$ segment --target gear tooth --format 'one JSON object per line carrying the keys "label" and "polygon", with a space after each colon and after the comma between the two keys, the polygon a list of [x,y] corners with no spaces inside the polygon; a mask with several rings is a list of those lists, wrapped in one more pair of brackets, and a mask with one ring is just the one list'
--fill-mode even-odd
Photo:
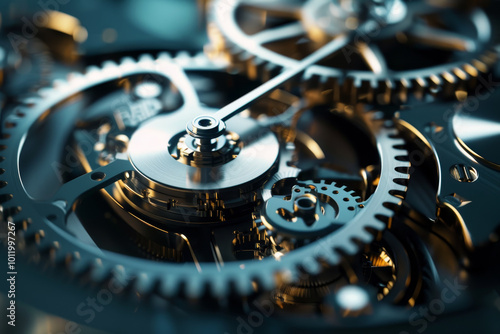
{"label": "gear tooth", "polygon": [[378,81],[375,92],[375,101],[377,104],[386,105],[390,103],[392,99],[392,93],[394,85],[394,84],[391,80],[388,79],[384,80]]}
{"label": "gear tooth", "polygon": [[54,88],[59,88],[65,86],[67,83],[67,81],[63,79],[54,79],[52,82]]}
{"label": "gear tooth", "polygon": [[459,81],[465,82],[470,80],[470,75],[461,68],[460,67],[456,67],[452,70],[453,72],[453,74],[457,77]]}
{"label": "gear tooth", "polygon": [[473,66],[480,72],[483,74],[485,74],[488,72],[489,68],[482,60],[475,59],[471,61],[472,65]]}
{"label": "gear tooth", "polygon": [[146,294],[146,295],[151,293],[154,287],[154,282],[151,278],[150,276],[145,273],[138,274],[134,282],[134,286],[138,293],[142,295],[142,294]]}
{"label": "gear tooth", "polygon": [[159,290],[162,295],[166,297],[173,297],[178,294],[178,290],[180,285],[180,283],[179,279],[175,276],[171,276],[164,278],[161,280]]}
{"label": "gear tooth", "polygon": [[399,148],[393,148],[395,159],[398,160],[399,165],[401,166],[405,166],[410,163],[408,160],[408,150]]}
{"label": "gear tooth", "polygon": [[[15,224],[15,222],[13,216],[9,216],[11,215],[7,216],[6,221],[9,224]],[[5,210],[3,206],[2,205],[2,210],[1,214],[2,216],[2,220],[0,221],[3,221],[4,210]]]}
{"label": "gear tooth", "polygon": [[401,147],[405,145],[406,144],[404,140],[400,138],[394,138],[392,142],[391,143],[392,147],[396,149],[398,149],[398,147]]}
{"label": "gear tooth", "polygon": [[172,59],[172,55],[168,52],[161,52],[160,54],[159,52],[157,59],[161,61],[171,61]]}
{"label": "gear tooth", "polygon": [[228,293],[229,293],[228,289],[228,285],[226,281],[222,279],[218,279],[216,280],[212,280],[211,283],[210,288],[211,292],[214,297],[223,298],[227,297]]}
{"label": "gear tooth", "polygon": [[110,271],[102,261],[100,258],[96,258],[92,264],[90,268],[90,276],[93,281],[98,283],[103,281],[108,278],[109,274],[110,276]]}
{"label": "gear tooth", "polygon": [[20,121],[20,117],[17,114],[13,113],[9,115],[8,115],[6,120],[5,121],[5,127],[10,128],[15,128],[19,122]]}
{"label": "gear tooth", "polygon": [[90,264],[80,258],[71,257],[71,259],[68,265],[67,266],[70,272],[76,275],[80,275],[84,273],[85,271],[90,270]]}
{"label": "gear tooth", "polygon": [[365,230],[361,230],[356,236],[356,237],[359,241],[360,242],[364,244],[368,244],[373,241],[373,236],[369,231]]}
{"label": "gear tooth", "polygon": [[454,95],[457,89],[459,79],[451,72],[446,71],[440,74],[440,76],[442,81],[442,94],[444,94],[444,96],[450,96]]}
{"label": "gear tooth", "polygon": [[[379,215],[383,216],[387,219],[393,216],[394,214],[394,206],[386,204],[389,203],[395,204],[399,204],[401,200],[400,198],[396,198],[391,196],[387,198],[387,203],[385,203],[383,207],[379,208],[378,213],[379,211]],[[389,202],[389,199],[393,200],[391,201],[393,202]]]}
{"label": "gear tooth", "polygon": [[205,281],[201,275],[196,275],[198,276],[191,276],[185,285],[185,292],[187,297],[191,299],[197,299],[203,296],[204,292],[205,294],[206,286]]}
{"label": "gear tooth", "polygon": [[367,222],[367,227],[372,229],[376,231],[380,231],[384,230],[387,226],[385,222],[385,218],[384,216],[384,221],[382,221],[382,217],[375,217],[378,219]]}
{"label": "gear tooth", "polygon": [[113,280],[122,287],[122,289],[126,288],[129,284],[134,283],[134,277],[129,274],[123,265],[116,265],[112,268],[111,272]]}
{"label": "gear tooth", "polygon": [[357,99],[360,101],[368,103],[372,103],[374,99],[374,88],[375,86],[371,80],[362,79],[361,82],[360,86],[357,90]]}
{"label": "gear tooth", "polygon": [[74,82],[80,83],[84,80],[84,76],[82,73],[78,72],[72,72],[68,74],[66,78],[69,83],[76,83]]}
{"label": "gear tooth", "polygon": [[301,78],[303,82],[307,83],[315,80],[318,81],[318,76],[313,73],[312,74],[312,71],[305,70],[307,71],[304,71],[302,78]]}
{"label": "gear tooth", "polygon": [[422,100],[427,91],[429,87],[428,83],[425,79],[421,77],[418,77],[413,80],[412,81],[413,93],[417,99]]}
{"label": "gear tooth", "polygon": [[354,79],[353,86],[357,88],[358,89],[362,88],[363,84],[363,80],[359,77],[358,77]]}
{"label": "gear tooth", "polygon": [[192,59],[189,53],[185,51],[182,51],[177,53],[174,59],[174,63],[175,62],[179,65],[183,66],[187,66],[192,60]]}
{"label": "gear tooth", "polygon": [[[407,182],[410,178],[410,176],[408,175],[405,176],[407,177],[399,179],[397,182],[399,182],[399,183],[393,185],[393,190],[397,191],[401,193],[406,193],[407,189],[407,186],[402,183],[407,183]],[[401,184],[399,184],[400,182]]]}
{"label": "gear tooth", "polygon": [[404,196],[406,192],[406,188],[404,186],[403,189],[394,189],[389,192],[393,197],[396,197],[396,201],[400,201],[400,200],[404,199]]}
{"label": "gear tooth", "polygon": [[86,271],[90,269],[90,264],[82,259],[80,254],[79,252],[75,252],[73,253],[67,254],[66,259],[66,263],[68,270],[72,273],[77,275],[81,274]]}
{"label": "gear tooth", "polygon": [[429,76],[427,80],[428,80],[429,86],[431,93],[436,93],[440,90],[443,83],[443,81],[440,76],[433,74]]}
{"label": "gear tooth", "polygon": [[351,239],[352,240],[348,240],[341,246],[342,250],[345,254],[350,256],[354,255],[358,252],[359,248],[355,241]]}
{"label": "gear tooth", "polygon": [[465,71],[470,77],[472,79],[478,78],[480,74],[477,68],[470,63],[465,63],[462,68],[465,70]]}
{"label": "gear tooth", "polygon": [[53,241],[51,245],[50,244],[49,253],[50,259],[53,264],[58,265],[63,264],[66,258],[66,254],[60,251],[60,245],[58,241]]}
{"label": "gear tooth", "polygon": [[32,107],[42,101],[40,97],[36,96],[28,96],[21,98],[19,102],[23,104],[24,106],[28,107]]}
{"label": "gear tooth", "polygon": [[408,173],[409,167],[410,169],[412,165],[410,161],[409,162],[407,158],[409,153],[405,152],[400,156],[404,158],[405,159],[396,159],[397,161],[397,167],[401,168],[405,168],[405,173]]}
{"label": "gear tooth", "polygon": [[46,87],[44,87],[38,90],[38,94],[44,98],[46,98],[51,95],[52,91],[53,92],[52,88]]}
{"label": "gear tooth", "polygon": [[395,98],[397,103],[403,103],[403,104],[408,102],[408,95],[411,90],[412,90],[412,86],[411,81],[410,81],[405,78],[401,78],[403,79],[398,80],[396,86]]}
{"label": "gear tooth", "polygon": [[312,275],[314,275],[318,274],[321,270],[321,266],[318,262],[317,260],[312,257],[308,257],[306,261],[302,261],[301,265],[304,270],[308,273]]}
{"label": "gear tooth", "polygon": [[136,63],[134,59],[132,57],[128,56],[121,58],[120,61],[120,65],[125,66],[131,65]]}
{"label": "gear tooth", "polygon": [[87,74],[100,73],[101,71],[101,69],[97,66],[93,65],[86,67],[86,72]]}
{"label": "gear tooth", "polygon": [[[297,283],[300,279],[300,275],[299,271],[297,267],[290,267],[276,274],[279,278],[279,282],[282,283],[286,284]],[[272,282],[273,286],[268,289],[270,291],[276,287],[276,280],[273,279]]]}
{"label": "gear tooth", "polygon": [[321,256],[322,259],[332,266],[336,265],[340,262],[340,258],[338,254],[332,250],[334,248],[325,250]]}
{"label": "gear tooth", "polygon": [[204,53],[198,53],[193,57],[193,61],[199,66],[208,66],[212,64],[213,62],[210,61],[206,56]]}
{"label": "gear tooth", "polygon": [[[10,193],[6,193],[4,194],[0,194],[0,203],[7,203],[12,200],[14,196]],[[3,209],[7,211],[9,209],[6,205]]]}
{"label": "gear tooth", "polygon": [[266,275],[262,275],[262,273],[254,273],[252,276],[254,277],[254,281],[256,281],[258,286],[262,288],[262,290],[266,291],[270,291],[276,287],[275,275],[273,274],[267,273]]}
{"label": "gear tooth", "polygon": [[39,230],[34,232],[34,236],[36,245],[41,249],[43,249],[44,245],[46,245],[46,243],[44,243],[45,235],[45,231],[41,229]]}
{"label": "gear tooth", "polygon": [[115,62],[110,60],[107,60],[102,63],[101,67],[105,69],[108,68],[116,68],[118,66]]}
{"label": "gear tooth", "polygon": [[251,294],[253,290],[252,282],[245,276],[243,276],[234,281],[236,290],[239,294],[243,296],[247,296]]}
{"label": "gear tooth", "polygon": [[490,73],[493,67],[498,63],[499,55],[495,50],[491,49],[486,52],[482,55],[480,56],[480,60],[487,66],[487,70],[486,72]]}
{"label": "gear tooth", "polygon": [[447,84],[454,85],[457,83],[458,79],[458,77],[452,72],[444,71],[446,72],[441,73],[441,79]]}
{"label": "gear tooth", "polygon": [[402,173],[398,172],[396,175],[395,173],[394,180],[408,180],[410,177],[410,175],[406,173]]}
{"label": "gear tooth", "polygon": [[154,59],[152,55],[150,54],[143,54],[139,56],[138,61],[140,63],[144,65],[148,65],[154,63]]}

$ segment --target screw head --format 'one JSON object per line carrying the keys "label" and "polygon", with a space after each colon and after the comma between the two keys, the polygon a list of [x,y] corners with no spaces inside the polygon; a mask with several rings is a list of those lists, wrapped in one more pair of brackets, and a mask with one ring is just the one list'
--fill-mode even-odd
{"label": "screw head", "polygon": [[477,181],[477,180],[479,176],[477,170],[473,167],[462,164],[455,164],[457,165],[453,165],[450,169],[450,175],[456,180],[460,182],[472,183],[473,182]]}

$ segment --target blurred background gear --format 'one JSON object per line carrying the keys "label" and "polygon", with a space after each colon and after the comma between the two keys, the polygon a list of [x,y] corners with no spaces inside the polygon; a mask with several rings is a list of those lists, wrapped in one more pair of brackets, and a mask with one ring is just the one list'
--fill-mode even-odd
{"label": "blurred background gear", "polygon": [[307,71],[303,79],[305,87],[314,88],[319,84],[320,90],[331,90],[332,97],[337,101],[352,103],[359,101],[379,104],[406,103],[413,94],[422,99],[425,94],[437,95],[442,98],[453,97],[456,90],[469,90],[478,77],[489,71],[498,57],[497,45],[499,41],[491,26],[487,14],[481,9],[452,8],[424,1],[344,1],[320,0],[226,1],[214,1],[209,10],[209,35],[212,41],[213,53],[225,55],[239,68],[252,77],[267,78],[281,68],[291,66],[335,37],[347,34],[352,35],[352,42],[330,58]]}

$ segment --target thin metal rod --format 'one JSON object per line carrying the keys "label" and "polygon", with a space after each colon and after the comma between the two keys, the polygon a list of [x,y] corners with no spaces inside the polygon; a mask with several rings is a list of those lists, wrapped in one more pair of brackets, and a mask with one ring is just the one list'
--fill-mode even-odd
{"label": "thin metal rod", "polygon": [[299,62],[294,67],[287,69],[272,79],[217,111],[213,116],[214,117],[224,122],[244,110],[256,100],[270,93],[292,78],[301,74],[311,66],[333,54],[349,43],[351,39],[346,35],[341,35],[305,58]]}

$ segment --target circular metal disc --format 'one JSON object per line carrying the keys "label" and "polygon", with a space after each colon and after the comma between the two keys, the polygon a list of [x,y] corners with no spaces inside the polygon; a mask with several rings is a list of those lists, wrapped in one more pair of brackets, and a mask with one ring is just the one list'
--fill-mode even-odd
{"label": "circular metal disc", "polygon": [[[136,131],[131,139],[129,147],[130,159],[137,170],[147,179],[165,186],[182,189],[197,190],[218,190],[245,185],[267,174],[277,161],[279,152],[279,143],[275,135],[270,131],[260,132],[256,121],[249,118],[235,117],[227,122],[227,129],[242,137],[243,147],[237,157],[231,161],[223,165],[211,167],[192,167],[178,161],[169,153],[168,146],[171,139],[179,134],[185,126],[186,117],[174,117],[166,115],[156,117],[147,122]],[[257,131],[255,136],[247,136],[253,129]]]}

